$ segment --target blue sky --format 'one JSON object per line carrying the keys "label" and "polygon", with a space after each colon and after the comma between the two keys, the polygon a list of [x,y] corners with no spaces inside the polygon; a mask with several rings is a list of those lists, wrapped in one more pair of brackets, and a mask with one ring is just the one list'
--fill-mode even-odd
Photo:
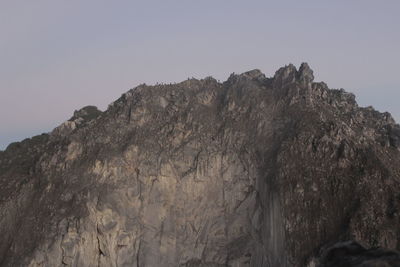
{"label": "blue sky", "polygon": [[120,0],[115,1],[95,0],[1,0],[0,5],[0,150],[4,148],[11,142],[49,131],[70,117],[75,109],[91,104],[103,109],[124,92],[141,83],[153,84],[157,82],[178,82],[190,77],[200,78],[211,75],[220,80],[224,80],[233,72],[239,73],[259,67],[267,76],[272,76],[278,68],[289,63],[298,65],[305,60],[314,70],[317,81],[324,81],[332,88],[343,88],[356,94],[359,104],[364,106],[371,105],[381,111],[389,111],[400,122],[400,106],[397,102],[400,97],[399,65],[400,59],[400,1],[339,0],[335,1],[319,0],[266,1],[206,0],[199,1],[181,0],[146,1]]}

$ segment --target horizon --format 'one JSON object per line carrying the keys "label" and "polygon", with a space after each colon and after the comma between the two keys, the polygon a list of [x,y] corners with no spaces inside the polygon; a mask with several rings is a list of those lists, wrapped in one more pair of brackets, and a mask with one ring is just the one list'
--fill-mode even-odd
{"label": "horizon", "polygon": [[320,2],[316,0],[300,3],[293,0],[277,3],[262,1],[225,1],[215,2],[208,0],[198,3],[173,0],[168,3],[153,0],[145,3],[126,1],[112,3],[102,0],[59,2],[41,0],[34,3],[25,3],[6,0],[0,4],[0,55],[0,151],[4,149],[11,143],[50,131],[71,117],[74,111],[88,105],[93,105],[104,111],[108,105],[129,89],[143,83],[149,84],[179,82],[191,77],[202,78],[209,76],[224,82],[231,73],[240,73],[258,68],[269,78],[281,67],[292,63],[298,68],[301,62],[308,62],[314,73],[315,81],[324,81],[331,88],[343,88],[347,91],[355,94],[359,106],[372,106],[380,112],[390,112],[396,121],[400,122],[400,82],[397,78],[398,72],[400,37],[398,33],[400,2],[393,0],[387,1],[383,4],[375,1],[352,1]]}

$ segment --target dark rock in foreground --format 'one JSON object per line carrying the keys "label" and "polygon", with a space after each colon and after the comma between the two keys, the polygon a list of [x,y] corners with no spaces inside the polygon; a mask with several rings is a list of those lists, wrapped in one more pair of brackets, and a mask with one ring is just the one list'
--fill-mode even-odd
{"label": "dark rock in foreground", "polygon": [[366,249],[356,242],[349,241],[336,244],[325,251],[320,261],[320,267],[344,267],[348,266],[379,267],[393,267],[400,266],[400,253],[393,251],[382,249],[383,248]]}
{"label": "dark rock in foreground", "polygon": [[[387,113],[380,113],[371,108],[358,108],[353,95],[342,90],[330,90],[325,83],[313,82],[313,73],[306,63],[298,70],[292,65],[279,69],[273,78],[268,78],[258,70],[230,76],[226,82],[220,83],[210,77],[202,80],[191,79],[174,85],[140,86],[127,92],[103,113],[90,106],[74,113],[73,117],[50,133],[12,144],[0,154],[0,266],[307,266],[320,257],[319,251],[327,245],[346,240],[355,240],[365,247],[381,247],[400,250],[400,128]],[[325,266],[338,258],[325,256]],[[369,257],[367,251],[361,250],[362,257]]]}

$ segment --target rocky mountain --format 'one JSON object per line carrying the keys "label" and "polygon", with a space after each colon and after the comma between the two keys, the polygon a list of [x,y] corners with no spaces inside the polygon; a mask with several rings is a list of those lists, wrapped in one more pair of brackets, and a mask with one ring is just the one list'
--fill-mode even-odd
{"label": "rocky mountain", "polygon": [[[0,155],[0,266],[284,266],[399,266],[400,256],[394,250],[400,250],[400,128],[388,113],[380,113],[371,108],[358,107],[353,94],[328,88],[324,82],[314,82],[313,71],[304,62],[298,70],[292,64],[279,69],[273,78],[268,78],[258,70],[232,75],[223,84],[210,77],[201,80],[191,79],[175,84],[151,86],[141,85],[124,94],[103,112],[89,106],[75,112],[72,118],[49,133],[9,145]],[[376,249],[369,251],[369,247],[383,247],[389,250]]]}

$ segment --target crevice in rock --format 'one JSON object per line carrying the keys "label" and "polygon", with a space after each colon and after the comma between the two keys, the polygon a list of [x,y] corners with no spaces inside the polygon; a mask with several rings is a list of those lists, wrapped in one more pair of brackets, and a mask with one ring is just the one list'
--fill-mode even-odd
{"label": "crevice in rock", "polygon": [[141,245],[141,241],[142,243],[140,236],[139,238],[138,247],[137,251],[136,258],[137,267],[140,267],[140,257]]}

